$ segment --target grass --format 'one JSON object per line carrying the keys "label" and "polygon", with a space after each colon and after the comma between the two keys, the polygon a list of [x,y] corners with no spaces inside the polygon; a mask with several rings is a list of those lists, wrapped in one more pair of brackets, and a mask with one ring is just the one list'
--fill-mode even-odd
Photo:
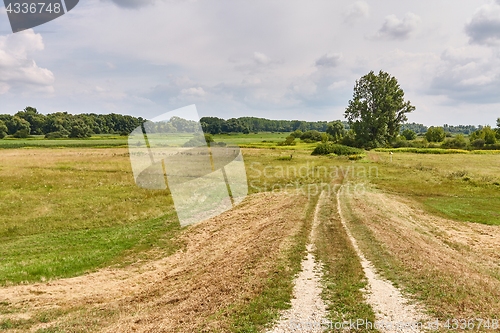
{"label": "grass", "polygon": [[[394,208],[374,207],[374,203],[361,203],[350,199],[346,201],[349,228],[357,240],[361,250],[377,269],[379,273],[405,292],[425,304],[429,314],[443,322],[451,318],[496,318],[500,304],[498,300],[498,276],[495,283],[495,272],[488,270],[493,268],[486,252],[472,252],[470,247],[459,244],[448,245],[454,242],[439,239],[446,236],[437,232],[404,227],[403,222],[391,221],[396,215],[390,216],[386,214]],[[420,228],[426,228],[423,221],[419,223]],[[367,207],[373,207],[373,211],[368,211]],[[458,222],[453,228],[459,227]]]}
{"label": "grass", "polygon": [[167,255],[173,252],[178,246],[171,239],[180,229],[174,215],[172,215],[137,223],[103,228],[94,228],[86,230],[55,232],[18,237],[3,241],[0,246],[0,255],[2,262],[0,269],[0,285],[37,282],[59,278],[76,276],[100,267],[131,260],[131,256],[150,249],[161,248],[162,252]]}
{"label": "grass", "polygon": [[[352,320],[354,322],[359,319],[363,319],[369,322],[375,322],[375,316],[372,308],[366,303],[361,289],[366,287],[367,283],[362,266],[356,253],[342,225],[336,209],[337,204],[335,198],[335,194],[327,197],[320,211],[320,218],[322,222],[318,233],[319,237],[316,243],[317,248],[316,257],[323,265],[323,282],[324,288],[322,296],[328,305],[329,321],[334,324]],[[373,332],[377,330],[371,330],[364,328],[353,331],[360,332]],[[333,328],[329,331],[335,331]]]}
{"label": "grass", "polygon": [[173,246],[166,241],[179,230],[171,199],[165,191],[154,191],[141,189],[135,186],[126,149],[78,149],[66,148],[61,150],[43,149],[0,150],[0,210],[9,213],[0,215],[0,256],[2,263],[0,270],[0,284],[30,282],[61,277],[74,276],[99,267],[127,260],[125,254],[138,252],[152,245],[169,249]]}
{"label": "grass", "polygon": [[304,222],[299,233],[291,239],[291,245],[278,261],[273,273],[266,281],[260,293],[246,303],[233,308],[229,319],[231,322],[231,331],[241,333],[256,333],[261,331],[264,327],[268,326],[279,318],[280,311],[290,308],[290,303],[293,287],[293,282],[295,277],[301,269],[302,258],[304,257],[314,211],[318,199],[317,195],[310,199],[307,209],[303,218]]}
{"label": "grass", "polygon": [[372,178],[371,182],[382,188],[402,195],[411,197],[424,204],[429,212],[457,220],[496,225],[500,225],[500,177],[498,171],[499,159],[497,155],[480,154],[428,155],[424,158],[417,154],[401,153],[393,156],[392,163],[389,156],[383,153],[377,153],[371,152],[368,159],[379,169],[379,177]]}
{"label": "grass", "polygon": [[389,152],[406,153],[429,154],[478,154],[493,155],[500,154],[500,150],[473,150],[455,149],[433,148],[414,148],[402,147],[400,148],[376,148],[375,151],[380,152]]}

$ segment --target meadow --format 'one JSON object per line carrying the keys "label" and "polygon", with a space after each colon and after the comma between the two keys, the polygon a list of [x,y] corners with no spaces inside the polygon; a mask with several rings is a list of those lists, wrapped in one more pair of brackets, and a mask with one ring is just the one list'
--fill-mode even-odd
{"label": "meadow", "polygon": [[[469,152],[427,153],[408,150],[369,150],[360,160],[351,160],[346,156],[311,156],[315,144],[298,142],[292,146],[278,145],[289,133],[252,133],[247,134],[213,136],[215,142],[236,143],[242,146],[251,199],[265,192],[275,195],[269,205],[282,205],[298,212],[296,228],[289,233],[280,250],[272,244],[278,240],[278,229],[272,231],[275,238],[268,238],[264,233],[262,247],[272,249],[269,259],[256,250],[247,254],[252,265],[245,268],[247,274],[260,274],[261,278],[255,279],[248,275],[241,284],[255,289],[242,300],[233,300],[209,314],[202,326],[210,322],[229,323],[219,331],[258,332],[278,316],[278,311],[288,306],[293,278],[304,252],[312,211],[321,192],[325,192],[325,203],[320,212],[322,233],[317,243],[317,256],[325,265],[325,291],[323,297],[330,302],[330,319],[366,317],[373,318],[373,310],[364,302],[360,289],[365,285],[361,268],[336,216],[335,196],[341,186],[348,194],[345,200],[356,236],[374,264],[385,276],[430,306],[434,314],[441,318],[462,314],[486,315],[492,315],[481,305],[490,298],[483,290],[475,289],[476,296],[459,289],[462,298],[441,296],[441,292],[457,293],[447,283],[456,276],[451,272],[452,260],[442,270],[443,279],[437,279],[431,271],[432,262],[417,265],[400,250],[405,246],[398,241],[387,247],[387,234],[381,233],[374,221],[386,221],[374,211],[369,220],[364,215],[371,207],[359,211],[370,199],[360,199],[364,195],[380,198],[379,192],[403,202],[429,216],[465,224],[452,225],[451,230],[471,225],[496,229],[500,224],[500,155],[495,152],[479,153]],[[83,140],[45,140],[40,138],[0,141],[0,285],[4,287],[26,285],[85,275],[107,267],[124,268],[181,253],[188,242],[183,236],[196,228],[180,228],[172,201],[167,190],[146,190],[135,186],[129,159],[126,137],[101,136]],[[425,237],[440,238],[447,244],[446,250],[454,249],[468,260],[476,255],[475,247],[447,238],[448,234],[434,226],[425,233]],[[500,273],[491,267],[489,252],[478,252],[484,258],[465,268],[478,267],[474,274],[484,274],[490,279],[500,282]],[[0,327],[7,329],[25,328],[40,322],[15,321],[0,318]],[[242,218],[248,222],[260,207],[247,207],[242,216],[234,209],[235,222]],[[106,320],[118,320],[119,314],[113,310],[105,319],[89,314],[87,319],[103,326]],[[0,315],[22,311],[0,302]],[[488,243],[488,250],[499,245],[494,239]],[[279,224],[290,219],[284,210]],[[268,268],[260,273],[259,259]],[[70,328],[58,331],[74,331]]]}

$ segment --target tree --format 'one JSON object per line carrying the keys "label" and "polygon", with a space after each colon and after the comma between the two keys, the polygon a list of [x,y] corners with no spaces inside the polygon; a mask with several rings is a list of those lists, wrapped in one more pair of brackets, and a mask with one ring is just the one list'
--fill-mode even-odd
{"label": "tree", "polygon": [[492,144],[496,143],[496,138],[497,132],[494,130],[489,126],[485,126],[481,128],[481,129],[474,132],[470,135],[470,140],[471,142],[479,139],[484,141],[485,144]]}
{"label": "tree", "polygon": [[368,148],[372,148],[386,145],[398,136],[401,124],[407,120],[406,114],[415,110],[415,107],[411,105],[409,101],[404,101],[404,93],[398,83],[396,78],[381,70],[377,76],[372,70],[371,72],[357,80],[354,88],[353,99],[349,101],[345,114],[351,128],[355,134],[355,142],[357,146]]}
{"label": "tree", "polygon": [[81,119],[75,119],[72,124],[70,132],[68,136],[71,138],[86,138],[91,136],[91,130],[89,126]]}
{"label": "tree", "polygon": [[414,140],[416,138],[416,134],[413,130],[409,129],[405,129],[404,131],[403,129],[402,136],[407,140]]}
{"label": "tree", "polygon": [[334,142],[340,142],[346,133],[346,131],[343,123],[339,120],[332,122],[327,125],[326,133],[330,135],[332,138]]}
{"label": "tree", "polygon": [[1,119],[0,122],[0,139],[2,139],[7,135],[8,129],[4,122]]}
{"label": "tree", "polygon": [[16,116],[14,116],[5,122],[5,124],[8,129],[8,134],[12,135],[20,131],[24,134],[26,132],[29,136],[30,130],[30,123],[27,121],[23,119]]}
{"label": "tree", "polygon": [[441,142],[445,139],[446,135],[444,129],[441,127],[437,127],[431,126],[428,130],[425,135],[426,140],[430,142]]}
{"label": "tree", "polygon": [[29,106],[22,111],[17,112],[15,115],[16,116],[27,121],[30,125],[31,134],[43,134],[43,126],[46,120],[46,116],[42,114],[38,113],[37,109]]}

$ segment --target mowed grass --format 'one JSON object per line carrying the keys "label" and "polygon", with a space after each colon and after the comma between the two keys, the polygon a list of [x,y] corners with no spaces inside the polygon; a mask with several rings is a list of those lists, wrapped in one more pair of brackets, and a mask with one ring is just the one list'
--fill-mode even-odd
{"label": "mowed grass", "polygon": [[[367,281],[358,257],[342,225],[338,214],[336,196],[333,194],[326,196],[322,204],[319,215],[320,221],[318,233],[316,257],[323,265],[323,292],[322,296],[328,307],[330,325],[325,325],[331,332],[335,332],[335,323],[342,323],[346,321],[356,322],[359,318],[371,322],[375,322],[375,315],[371,306],[367,304],[362,291],[367,285]],[[374,332],[375,330],[362,327],[355,332]]]}
{"label": "mowed grass", "polygon": [[0,150],[0,248],[0,284],[31,282],[78,275],[101,266],[127,261],[125,253],[136,253],[148,248],[159,246],[170,252],[175,246],[170,240],[179,228],[172,202],[166,191],[140,189],[135,185],[126,149],[66,149],[24,149]]}
{"label": "mowed grass", "polygon": [[500,225],[500,155],[490,154],[456,154],[436,155],[432,154],[424,155],[408,153],[400,153],[392,155],[392,162],[389,153],[370,152],[367,158],[379,168],[379,177],[373,178],[371,182],[382,188],[414,198],[424,204],[430,212],[452,219],[494,225]]}

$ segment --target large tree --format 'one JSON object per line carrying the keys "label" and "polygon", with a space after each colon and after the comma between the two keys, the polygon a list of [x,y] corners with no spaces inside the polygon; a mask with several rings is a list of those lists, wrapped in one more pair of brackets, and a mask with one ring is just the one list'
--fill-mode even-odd
{"label": "large tree", "polygon": [[409,101],[404,101],[404,93],[398,83],[397,79],[386,72],[380,71],[378,75],[372,71],[357,80],[354,88],[353,99],[349,101],[345,114],[350,126],[354,132],[356,145],[367,148],[372,148],[386,145],[395,139],[399,133],[401,124],[407,120],[406,114],[415,110],[415,107],[411,105]]}

